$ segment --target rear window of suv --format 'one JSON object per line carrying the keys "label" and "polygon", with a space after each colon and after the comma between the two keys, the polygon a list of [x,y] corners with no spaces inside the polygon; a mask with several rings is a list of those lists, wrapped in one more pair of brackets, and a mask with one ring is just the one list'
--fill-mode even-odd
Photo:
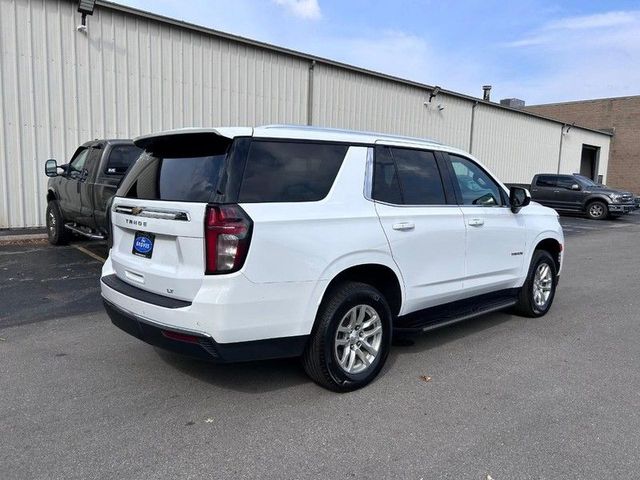
{"label": "rear window of suv", "polygon": [[327,195],[336,177],[348,149],[348,145],[321,143],[254,140],[250,146],[239,195],[239,202],[251,203],[264,202],[304,202],[321,200]]}
{"label": "rear window of suv", "polygon": [[153,200],[197,202],[209,202],[217,190],[230,143],[228,139],[209,134],[186,134],[178,136],[159,138],[147,146],[131,174],[130,186],[126,176],[123,186],[126,190],[126,197]]}

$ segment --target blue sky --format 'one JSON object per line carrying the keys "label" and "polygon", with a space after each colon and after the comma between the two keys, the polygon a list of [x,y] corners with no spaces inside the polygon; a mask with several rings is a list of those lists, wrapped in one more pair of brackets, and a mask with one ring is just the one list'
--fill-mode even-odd
{"label": "blue sky", "polygon": [[513,0],[509,2],[494,0],[443,1],[427,0],[142,0],[116,0],[128,5],[212,28],[417,81],[480,97],[483,84],[493,84],[492,100],[517,96],[530,104],[640,94],[640,1],[579,1]]}

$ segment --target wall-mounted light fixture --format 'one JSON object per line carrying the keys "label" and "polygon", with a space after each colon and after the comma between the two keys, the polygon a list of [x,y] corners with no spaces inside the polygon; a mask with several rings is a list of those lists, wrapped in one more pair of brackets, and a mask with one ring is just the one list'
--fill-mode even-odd
{"label": "wall-mounted light fixture", "polygon": [[431,91],[429,96],[428,103],[431,103],[434,98],[439,94],[441,89],[439,86],[435,86]]}
{"label": "wall-mounted light fixture", "polygon": [[87,33],[86,18],[87,15],[93,15],[94,10],[96,1],[94,0],[80,0],[79,3],[78,10],[82,15],[81,20],[81,24],[77,26],[77,31],[84,33]]}
{"label": "wall-mounted light fixture", "polygon": [[[439,86],[435,86],[429,93],[429,95],[428,100],[423,102],[423,105],[428,108],[431,104],[434,98],[436,98],[438,94],[439,94],[441,89]],[[441,111],[445,108],[442,104],[438,104],[437,107],[439,111]]]}
{"label": "wall-mounted light fixture", "polygon": [[575,126],[575,122],[574,122],[570,125],[566,125],[568,124],[563,125],[563,129],[562,133],[563,135],[567,135],[571,129]]}

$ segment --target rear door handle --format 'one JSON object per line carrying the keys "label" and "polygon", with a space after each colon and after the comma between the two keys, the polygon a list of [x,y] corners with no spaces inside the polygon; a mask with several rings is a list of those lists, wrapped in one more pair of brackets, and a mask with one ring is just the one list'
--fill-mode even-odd
{"label": "rear door handle", "polygon": [[478,227],[484,225],[484,220],[479,218],[473,218],[475,219],[470,219],[468,223],[471,226]]}
{"label": "rear door handle", "polygon": [[392,226],[393,230],[406,231],[412,230],[415,228],[415,224],[410,222],[400,222],[402,223],[397,223]]}

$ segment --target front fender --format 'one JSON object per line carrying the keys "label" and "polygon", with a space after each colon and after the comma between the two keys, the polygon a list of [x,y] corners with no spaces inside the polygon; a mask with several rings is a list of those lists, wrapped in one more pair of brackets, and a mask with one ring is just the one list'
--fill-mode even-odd
{"label": "front fender", "polygon": [[557,241],[561,247],[561,251],[559,256],[560,266],[557,273],[560,274],[562,268],[565,248],[564,236],[560,227],[560,231],[552,230],[545,230],[540,233],[530,242],[527,254],[527,259],[526,268],[522,269],[524,270],[523,284],[526,278],[533,255],[537,247],[542,241],[550,239]]}
{"label": "front fender", "polygon": [[588,196],[585,200],[582,207],[586,207],[591,202],[596,201],[594,200],[602,201],[607,204],[607,205],[612,203],[611,198],[603,194],[593,194]]}

